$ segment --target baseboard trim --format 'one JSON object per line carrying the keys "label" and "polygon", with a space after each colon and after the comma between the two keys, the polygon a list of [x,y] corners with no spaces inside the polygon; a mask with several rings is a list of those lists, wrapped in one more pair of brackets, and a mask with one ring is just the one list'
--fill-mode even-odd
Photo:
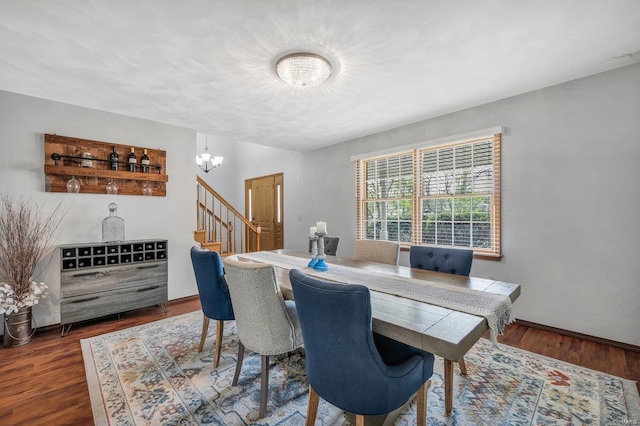
{"label": "baseboard trim", "polygon": [[545,325],[518,319],[517,318],[516,324],[542,330],[551,332],[562,335],[581,339],[621,349],[640,353],[640,346],[638,346],[622,342],[619,342],[607,339],[589,335]]}
{"label": "baseboard trim", "polygon": [[[640,346],[630,344],[616,341],[594,336],[541,324],[519,319],[517,319],[516,324],[532,328],[546,331],[566,336],[580,339],[621,349],[640,353]],[[171,300],[166,303],[167,306],[187,302],[200,296],[194,295]],[[39,333],[49,331],[56,328],[60,329],[60,324],[53,324],[48,326],[38,327],[36,332]]]}

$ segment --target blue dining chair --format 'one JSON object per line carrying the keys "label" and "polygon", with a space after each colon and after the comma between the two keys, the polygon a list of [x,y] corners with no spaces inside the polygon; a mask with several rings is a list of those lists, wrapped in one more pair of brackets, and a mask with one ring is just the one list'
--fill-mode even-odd
{"label": "blue dining chair", "polygon": [[469,249],[450,248],[415,245],[410,247],[409,255],[411,268],[415,268],[435,271],[466,276],[469,276],[472,265],[473,257],[473,251]]}
{"label": "blue dining chair", "polygon": [[370,294],[368,288],[362,285],[328,282],[306,275],[298,269],[292,269],[289,275],[304,340],[309,396],[306,426],[314,425],[320,396],[326,401],[346,411],[356,415],[356,423],[364,425],[364,415],[376,416],[389,413],[404,405],[417,391],[418,425],[425,425],[427,393],[433,371],[434,355],[417,349],[373,332]]}
{"label": "blue dining chair", "polygon": [[[410,267],[458,275],[469,276],[472,265],[473,257],[473,251],[469,249],[450,248],[415,245],[410,247],[409,258],[410,256]],[[467,375],[467,369],[463,357],[457,361],[462,375]]]}
{"label": "blue dining chair", "polygon": [[220,360],[224,323],[224,321],[235,319],[228,288],[224,274],[222,262],[220,255],[216,251],[203,250],[197,246],[193,246],[190,252],[203,313],[203,324],[201,337],[198,351],[202,351],[208,330],[210,319],[217,320],[216,345],[214,359],[214,368],[217,368]]}

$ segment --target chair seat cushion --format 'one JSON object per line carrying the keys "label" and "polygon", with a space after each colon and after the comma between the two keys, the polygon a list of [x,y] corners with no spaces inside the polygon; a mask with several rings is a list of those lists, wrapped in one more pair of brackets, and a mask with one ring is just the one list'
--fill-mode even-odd
{"label": "chair seat cushion", "polygon": [[299,347],[303,344],[303,337],[297,312],[296,307],[294,302],[290,300],[285,300],[285,307],[288,315],[294,328],[294,333],[293,346],[292,350]]}
{"label": "chair seat cushion", "polygon": [[422,379],[425,383],[433,374],[433,367],[435,358],[432,353],[426,352],[379,334],[373,332],[374,341],[381,357],[385,364],[392,366],[404,363],[408,359],[413,356],[418,356],[423,360]]}

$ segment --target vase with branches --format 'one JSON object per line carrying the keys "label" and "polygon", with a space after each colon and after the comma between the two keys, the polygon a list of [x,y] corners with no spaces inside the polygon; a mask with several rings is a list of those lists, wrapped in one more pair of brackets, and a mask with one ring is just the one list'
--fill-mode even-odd
{"label": "vase with branches", "polygon": [[[45,297],[48,287],[42,282],[37,282],[34,275],[36,267],[43,257],[60,225],[65,213],[62,203],[59,203],[50,210],[45,210],[32,201],[19,198],[3,193],[0,197],[0,315],[4,314],[3,318],[5,347],[9,336],[14,337],[9,326],[11,315],[28,313],[28,325],[21,321],[21,330],[26,327],[31,332],[31,310],[41,297]],[[30,332],[28,338],[21,336],[27,343],[30,339]]]}

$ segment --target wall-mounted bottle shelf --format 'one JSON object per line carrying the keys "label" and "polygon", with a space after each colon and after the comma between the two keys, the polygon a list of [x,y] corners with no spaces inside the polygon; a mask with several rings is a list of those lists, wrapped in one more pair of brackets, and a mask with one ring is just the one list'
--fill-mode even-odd
{"label": "wall-mounted bottle shelf", "polygon": [[[129,162],[121,161],[116,161],[109,159],[104,159],[91,157],[91,155],[82,157],[67,155],[63,155],[58,153],[54,153],[50,156],[54,161],[54,165],[58,167],[60,160],[64,161],[66,159],[76,160],[76,162],[80,164],[81,167],[93,168],[93,161],[110,163],[110,165],[117,164],[119,168],[126,169],[130,164]],[[162,164],[157,164],[149,165],[148,163],[146,173],[152,173],[161,174],[162,170]],[[136,163],[133,172],[143,172],[141,165]],[[84,162],[91,164],[91,165],[84,166]],[[118,170],[111,169],[110,170],[116,171]],[[115,147],[112,147],[113,150]]]}
{"label": "wall-mounted bottle shelf", "polygon": [[[45,157],[44,172],[46,177],[45,188],[47,192],[67,192],[67,182],[74,176],[80,183],[80,193],[99,193],[106,194],[106,185],[112,179],[117,185],[119,195],[142,195],[143,183],[152,187],[152,196],[166,196],[166,183],[168,179],[166,172],[166,152],[162,150],[134,147],[127,145],[96,141],[56,135],[45,134]],[[135,170],[140,170],[140,160],[145,149],[149,158],[149,173],[138,171],[134,172],[126,171],[127,159],[132,147],[139,163]],[[109,156],[114,149],[119,157],[118,166],[119,170],[110,170],[111,162]]]}
{"label": "wall-mounted bottle shelf", "polygon": [[[89,168],[66,166],[45,165],[45,174],[73,176],[80,177],[102,177],[112,179],[123,179],[143,181],[162,182],[168,182],[168,176],[161,174],[146,174],[123,171],[102,170]],[[67,191],[65,182],[64,190],[63,193]],[[100,192],[104,192],[102,189]]]}

